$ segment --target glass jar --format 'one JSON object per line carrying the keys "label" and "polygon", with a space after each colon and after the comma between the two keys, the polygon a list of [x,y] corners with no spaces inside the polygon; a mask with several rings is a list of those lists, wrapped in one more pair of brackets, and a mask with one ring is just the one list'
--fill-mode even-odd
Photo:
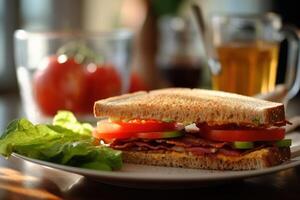
{"label": "glass jar", "polygon": [[70,110],[80,119],[90,121],[94,121],[93,110],[93,105],[95,101],[128,92],[129,88],[129,83],[132,33],[126,30],[120,30],[111,32],[103,33],[71,32],[32,32],[18,29],[15,33],[15,56],[17,76],[21,95],[23,108],[28,119],[36,123],[45,122],[49,122],[53,116],[60,110]]}
{"label": "glass jar", "polygon": [[159,20],[159,37],[158,44],[157,65],[161,75],[163,79],[169,83],[169,86],[176,87],[185,87],[194,88],[199,86],[201,82],[202,76],[203,65],[201,61],[201,48],[199,37],[196,31],[192,26],[191,21],[180,17],[168,16],[169,17],[164,17]]}

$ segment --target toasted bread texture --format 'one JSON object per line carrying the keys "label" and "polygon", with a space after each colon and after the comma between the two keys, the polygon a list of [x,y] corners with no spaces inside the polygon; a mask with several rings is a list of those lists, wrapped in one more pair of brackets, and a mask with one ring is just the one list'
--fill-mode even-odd
{"label": "toasted bread texture", "polygon": [[184,153],[172,151],[123,151],[123,161],[128,163],[159,166],[172,167],[190,168],[199,169],[222,170],[246,170],[261,169],[277,165],[282,163],[290,159],[290,148],[277,148],[271,147],[269,148],[265,148],[251,152],[242,156],[227,156],[219,154],[211,156],[209,155],[194,155],[191,153]]}
{"label": "toasted bread texture", "polygon": [[173,120],[177,122],[188,123],[197,123],[206,122],[210,124],[223,124],[227,123],[246,124],[273,124],[279,122],[285,121],[284,105],[280,103],[276,103],[231,93],[200,89],[176,88],[169,88],[167,89],[154,90],[149,92],[138,92],[110,98],[95,102],[94,109],[94,113],[96,117],[108,117],[132,119],[145,119],[168,120]]}

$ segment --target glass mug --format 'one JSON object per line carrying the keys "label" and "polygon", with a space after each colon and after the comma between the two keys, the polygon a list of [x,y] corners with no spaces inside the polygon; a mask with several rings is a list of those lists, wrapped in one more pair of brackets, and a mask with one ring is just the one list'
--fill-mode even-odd
{"label": "glass mug", "polygon": [[289,99],[296,95],[299,89],[300,82],[299,71],[298,57],[299,39],[297,33],[292,27],[286,27],[282,28],[281,18],[272,12],[262,16],[244,15],[223,16],[219,15],[212,17],[212,38],[213,50],[210,55],[217,60],[210,65],[212,73],[212,83],[213,89],[237,93],[250,96],[273,91],[275,87],[280,43],[285,38],[287,39],[289,47],[288,51],[287,70],[285,83],[289,90],[287,97]]}

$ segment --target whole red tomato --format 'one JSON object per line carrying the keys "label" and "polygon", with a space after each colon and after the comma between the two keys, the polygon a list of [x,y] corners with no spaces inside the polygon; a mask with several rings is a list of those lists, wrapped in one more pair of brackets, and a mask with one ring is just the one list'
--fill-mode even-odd
{"label": "whole red tomato", "polygon": [[107,64],[95,65],[97,64],[89,64],[86,68],[86,76],[88,85],[87,86],[87,98],[88,96],[86,107],[86,111],[90,113],[93,109],[94,102],[100,99],[102,99],[114,96],[119,95],[121,94],[121,90],[122,84],[121,79],[118,73],[113,65]]}
{"label": "whole red tomato", "polygon": [[145,82],[141,78],[138,74],[133,72],[131,75],[130,80],[130,85],[129,92],[134,92],[144,90],[149,90]]}
{"label": "whole red tomato", "polygon": [[41,64],[40,69],[34,74],[33,81],[33,90],[36,100],[36,102],[42,112],[47,115],[54,115],[59,110],[64,109],[69,110],[75,112],[80,112],[84,103],[85,94],[86,90],[86,80],[84,70],[82,66],[74,61],[75,60],[71,58],[67,58],[64,54],[60,56],[52,56],[45,58]]}

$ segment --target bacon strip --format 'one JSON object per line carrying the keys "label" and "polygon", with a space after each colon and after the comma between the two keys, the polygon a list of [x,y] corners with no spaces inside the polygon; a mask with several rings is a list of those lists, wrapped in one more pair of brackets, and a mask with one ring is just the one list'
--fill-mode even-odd
{"label": "bacon strip", "polygon": [[122,150],[123,149],[129,149],[133,147],[139,147],[148,149],[153,150],[169,150],[170,148],[170,146],[168,145],[164,145],[157,143],[156,144],[154,139],[154,141],[144,140],[135,140],[125,141],[115,140],[114,142],[110,144],[110,147],[114,147],[113,148]]}
{"label": "bacon strip", "polygon": [[166,139],[159,139],[155,140],[145,139],[137,139],[115,140],[109,144],[111,148],[122,150],[169,150],[181,152],[190,152],[196,155],[200,155],[220,153],[230,156],[236,156],[241,155],[241,151],[230,149],[228,143],[224,142],[215,142],[201,138],[188,134],[184,135],[186,136],[180,138]]}
{"label": "bacon strip", "polygon": [[240,156],[242,153],[241,152],[237,150],[233,150],[222,148],[220,150],[219,148],[219,153],[221,153],[228,156]]}
{"label": "bacon strip", "polygon": [[228,144],[229,143],[223,142],[216,142],[193,136],[189,134],[186,134],[186,136],[182,138],[178,138],[165,140],[166,143],[171,144],[178,146],[187,147],[193,147],[197,146],[206,147],[221,148]]}
{"label": "bacon strip", "polygon": [[217,152],[219,150],[215,148],[196,147],[191,147],[193,148],[186,148],[186,151],[191,152],[194,154],[199,155],[212,154]]}

